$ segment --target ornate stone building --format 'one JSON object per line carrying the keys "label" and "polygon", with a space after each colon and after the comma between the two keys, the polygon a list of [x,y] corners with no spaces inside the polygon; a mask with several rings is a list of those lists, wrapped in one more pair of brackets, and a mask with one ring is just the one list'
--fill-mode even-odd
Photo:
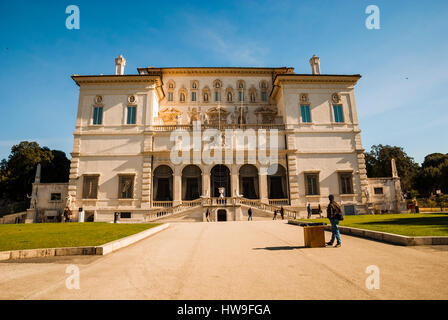
{"label": "ornate stone building", "polygon": [[[359,214],[374,210],[400,210],[401,193],[398,177],[370,181],[367,177],[356,107],[354,88],[361,75],[338,75],[320,74],[320,58],[313,56],[310,60],[312,74],[295,74],[293,68],[226,67],[138,68],[138,74],[124,75],[125,60],[121,55],[116,61],[116,75],[71,76],[80,89],[68,191],[71,212],[82,211],[96,221],[112,221],[117,211],[122,221],[137,222],[159,219],[167,216],[203,221],[206,208],[210,209],[212,220],[241,220],[251,206],[256,213],[269,215],[282,205],[289,216],[304,215],[309,202],[314,209],[320,204],[324,211],[331,193],[341,203],[346,214]],[[209,162],[201,158],[208,146],[203,136],[199,135],[200,147],[183,149],[192,159],[178,163],[173,162],[173,150],[178,142],[172,132],[195,139],[195,135],[199,130],[202,134],[209,129],[221,133],[225,143],[214,149],[214,154],[227,152],[222,161]],[[274,162],[267,163],[250,157],[251,151],[260,151],[260,143],[245,148],[243,161],[238,162],[235,140],[249,132],[256,134],[258,140],[265,131],[270,134],[268,140],[278,146]]]}

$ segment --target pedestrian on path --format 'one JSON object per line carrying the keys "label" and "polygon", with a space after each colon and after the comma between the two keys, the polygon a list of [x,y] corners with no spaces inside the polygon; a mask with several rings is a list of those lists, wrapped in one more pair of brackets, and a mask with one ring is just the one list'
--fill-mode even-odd
{"label": "pedestrian on path", "polygon": [[308,219],[312,218],[311,217],[311,214],[312,212],[310,203],[308,203],[307,207]]}
{"label": "pedestrian on path", "polygon": [[321,206],[322,205],[318,204],[318,211],[319,213],[321,219],[322,217],[322,211]]}
{"label": "pedestrian on path", "polygon": [[338,226],[339,222],[339,221],[343,219],[341,208],[341,207],[335,200],[334,202],[334,197],[333,195],[329,195],[329,204],[327,208],[327,217],[330,221],[331,225],[332,235],[331,240],[326,244],[332,246],[335,239],[338,241],[335,247],[340,247],[341,245],[341,240]]}
{"label": "pedestrian on path", "polygon": [[277,210],[274,210],[274,213],[273,220],[276,220],[277,212]]}
{"label": "pedestrian on path", "polygon": [[248,221],[251,220],[252,221],[253,220],[252,217],[252,208],[249,208],[248,211]]}
{"label": "pedestrian on path", "polygon": [[280,211],[280,212],[282,220],[284,220],[284,209],[282,205]]}
{"label": "pedestrian on path", "polygon": [[207,208],[206,213],[206,218],[207,222],[210,222],[210,217],[209,219],[210,215],[210,211],[209,208]]}

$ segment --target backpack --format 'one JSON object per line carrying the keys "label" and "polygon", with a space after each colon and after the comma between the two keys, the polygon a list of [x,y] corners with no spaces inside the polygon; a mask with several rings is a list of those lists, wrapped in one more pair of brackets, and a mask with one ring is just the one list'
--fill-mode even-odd
{"label": "backpack", "polygon": [[329,205],[329,209],[327,214],[329,219],[331,219],[333,218],[341,221],[342,220],[344,219],[340,205],[334,201],[333,203]]}
{"label": "backpack", "polygon": [[344,220],[344,216],[343,216],[341,208],[339,204],[337,203],[335,203],[335,208],[336,208],[334,216],[334,218],[340,221]]}

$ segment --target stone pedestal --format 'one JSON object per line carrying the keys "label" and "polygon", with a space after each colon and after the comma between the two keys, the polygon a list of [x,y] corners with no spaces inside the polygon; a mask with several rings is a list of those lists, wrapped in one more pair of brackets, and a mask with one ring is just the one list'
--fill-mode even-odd
{"label": "stone pedestal", "polygon": [[27,209],[27,215],[25,221],[25,223],[35,223],[36,221],[36,209]]}

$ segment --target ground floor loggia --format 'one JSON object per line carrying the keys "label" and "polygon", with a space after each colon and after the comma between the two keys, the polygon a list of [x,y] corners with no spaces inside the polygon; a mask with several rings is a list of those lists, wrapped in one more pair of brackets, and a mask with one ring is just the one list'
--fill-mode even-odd
{"label": "ground floor loggia", "polygon": [[269,174],[262,174],[257,166],[250,164],[246,164],[239,166],[229,166],[222,164],[215,165],[209,169],[204,168],[194,165],[187,165],[177,174],[168,164],[161,164],[155,168],[153,176],[152,203],[152,207],[165,207],[172,206],[187,201],[192,201],[204,197],[216,198],[219,197],[242,197],[248,199],[258,199],[267,201],[272,204],[285,205],[289,205],[289,197],[287,171],[282,165],[278,165],[276,172]]}

